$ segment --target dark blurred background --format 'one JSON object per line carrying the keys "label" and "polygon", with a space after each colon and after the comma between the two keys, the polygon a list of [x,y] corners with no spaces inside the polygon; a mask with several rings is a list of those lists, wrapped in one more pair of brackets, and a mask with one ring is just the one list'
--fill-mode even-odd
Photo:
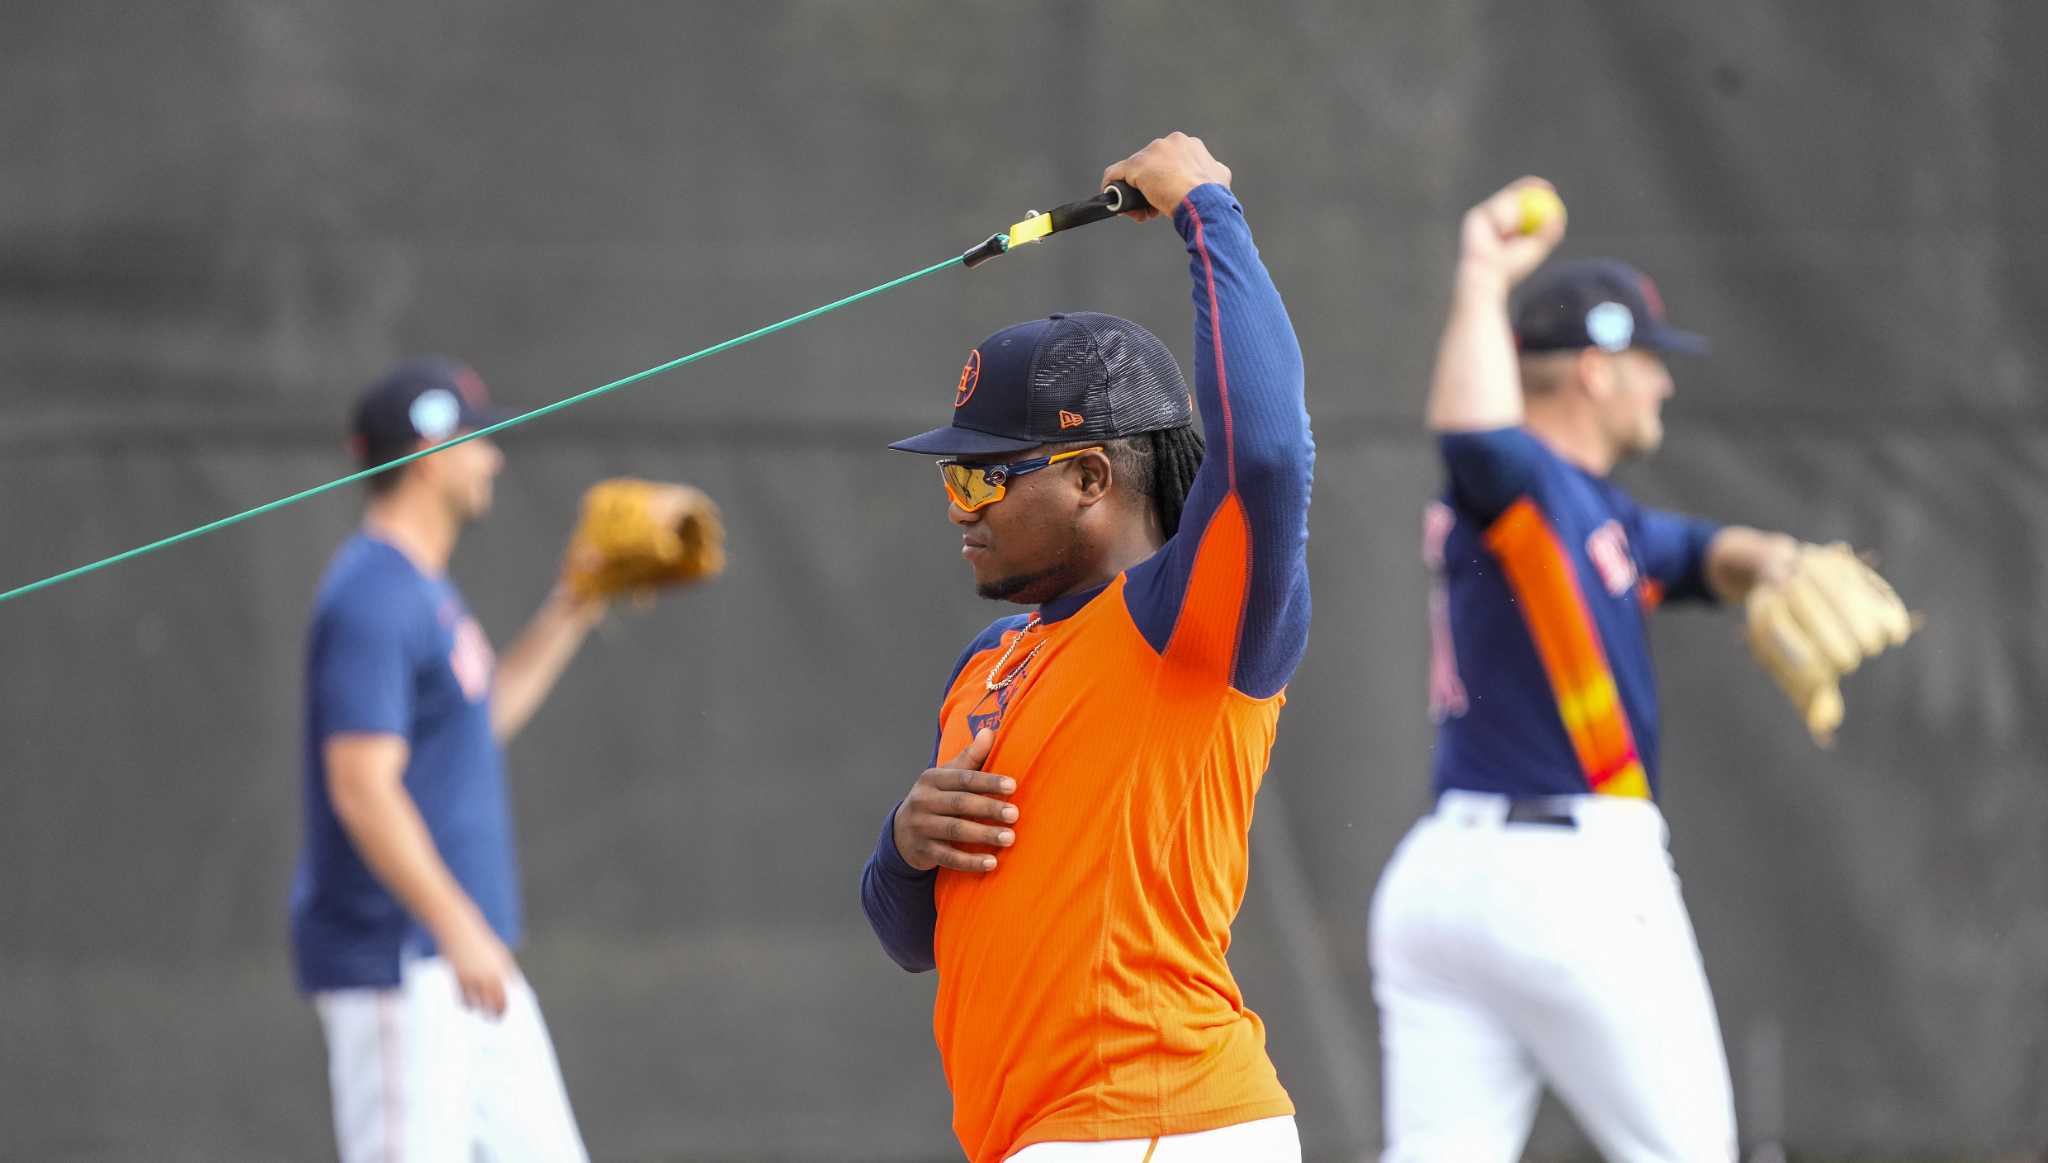
{"label": "dark blurred background", "polygon": [[[70,2],[0,6],[0,589],[340,476],[343,418],[357,389],[402,354],[438,350],[472,361],[506,404],[540,405],[946,257],[1037,207],[1090,193],[1102,166],[1175,127],[1200,135],[1226,163],[1302,338],[1320,453],[1311,550],[1318,617],[1262,797],[1233,960],[1295,1099],[1310,1160],[1355,1160],[1378,1148],[1378,1049],[1364,956],[1364,910],[1383,860],[1428,799],[1420,512],[1438,477],[1419,416],[1461,210],[1523,172],[1553,178],[1572,209],[1565,254],[1622,254],[1657,275],[1676,320],[1715,338],[1713,357],[1680,365],[1665,452],[1621,477],[1649,501],[1875,548],[1928,631],[1851,681],[1841,745],[1816,751],[1721,614],[1660,618],[1668,816],[1728,1043],[1746,1139],[1808,1157],[2001,1158],[2048,1145],[2048,789],[2043,788],[2048,475],[2042,150],[2048,5],[1994,0],[1698,4],[1154,0],[1044,3]],[[1186,263],[1170,229],[1112,224],[941,276],[509,433],[496,513],[465,540],[454,573],[501,644],[546,593],[582,486],[615,473],[693,480],[719,498],[731,525],[731,572],[715,586],[612,620],[511,753],[533,938],[525,950],[591,1150],[602,1159],[956,1159],[929,1023],[932,980],[900,974],[873,944],[857,907],[857,876],[884,813],[928,759],[937,688],[962,644],[999,611],[973,598],[930,467],[880,445],[940,420],[965,350],[997,326],[1058,309],[1105,309],[1141,320],[1189,356]],[[288,977],[282,917],[298,833],[301,636],[314,582],[360,502],[335,494],[0,607],[0,1155],[33,1160],[321,1160],[332,1156],[320,1031]],[[1583,1154],[1576,1131],[1549,1111],[1531,1155]]]}

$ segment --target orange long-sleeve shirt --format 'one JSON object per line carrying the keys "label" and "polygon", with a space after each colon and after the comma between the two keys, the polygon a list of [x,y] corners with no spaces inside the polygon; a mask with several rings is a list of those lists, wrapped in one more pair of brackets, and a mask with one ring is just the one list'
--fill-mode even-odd
{"label": "orange long-sleeve shirt", "polygon": [[1190,254],[1196,305],[1196,390],[1210,447],[1175,535],[1159,553],[1101,588],[992,625],[967,651],[941,707],[938,755],[956,754],[984,726],[996,730],[985,768],[1017,780],[1018,838],[992,874],[913,873],[896,852],[888,828],[864,876],[864,901],[878,932],[899,962],[940,973],[933,1028],[954,1097],[954,1129],[971,1160],[993,1163],[1036,1141],[1129,1139],[1187,1133],[1293,1112],[1266,1052],[1263,1024],[1245,1004],[1225,958],[1247,880],[1249,826],[1290,677],[1307,634],[1306,515],[1313,455],[1295,336],[1230,193],[1212,184],[1195,190],[1174,215]]}

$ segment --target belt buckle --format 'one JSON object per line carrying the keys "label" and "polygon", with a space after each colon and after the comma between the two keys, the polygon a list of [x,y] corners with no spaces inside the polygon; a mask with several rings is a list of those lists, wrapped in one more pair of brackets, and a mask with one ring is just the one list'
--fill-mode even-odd
{"label": "belt buckle", "polygon": [[1549,797],[1511,798],[1503,823],[1563,828],[1576,831],[1577,823],[1572,804],[1568,799]]}

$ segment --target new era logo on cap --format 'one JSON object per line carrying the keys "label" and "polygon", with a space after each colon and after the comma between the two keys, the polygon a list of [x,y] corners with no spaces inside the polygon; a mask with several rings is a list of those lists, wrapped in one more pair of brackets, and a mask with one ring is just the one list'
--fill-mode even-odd
{"label": "new era logo on cap", "polygon": [[1192,402],[1177,363],[1163,343],[1136,323],[1103,313],[1077,312],[1030,321],[997,331],[971,352],[956,387],[951,424],[890,445],[894,449],[939,455],[989,457],[1072,440],[1109,439],[1186,425],[1193,417]]}

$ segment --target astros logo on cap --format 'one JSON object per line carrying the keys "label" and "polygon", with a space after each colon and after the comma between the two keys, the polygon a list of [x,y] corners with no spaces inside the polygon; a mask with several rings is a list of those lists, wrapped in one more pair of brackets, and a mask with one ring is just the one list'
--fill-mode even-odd
{"label": "astros logo on cap", "polygon": [[445,388],[432,388],[422,393],[412,401],[408,411],[408,418],[414,430],[421,438],[438,441],[452,434],[460,423],[460,406],[455,395]]}
{"label": "astros logo on cap", "polygon": [[956,389],[954,408],[962,407],[973,395],[978,385],[981,363],[979,349],[973,349],[970,353],[961,373]]}
{"label": "astros logo on cap", "polygon": [[1634,316],[1625,305],[1612,301],[1605,301],[1593,307],[1585,316],[1585,330],[1591,342],[1606,352],[1621,352],[1631,345],[1635,328]]}

